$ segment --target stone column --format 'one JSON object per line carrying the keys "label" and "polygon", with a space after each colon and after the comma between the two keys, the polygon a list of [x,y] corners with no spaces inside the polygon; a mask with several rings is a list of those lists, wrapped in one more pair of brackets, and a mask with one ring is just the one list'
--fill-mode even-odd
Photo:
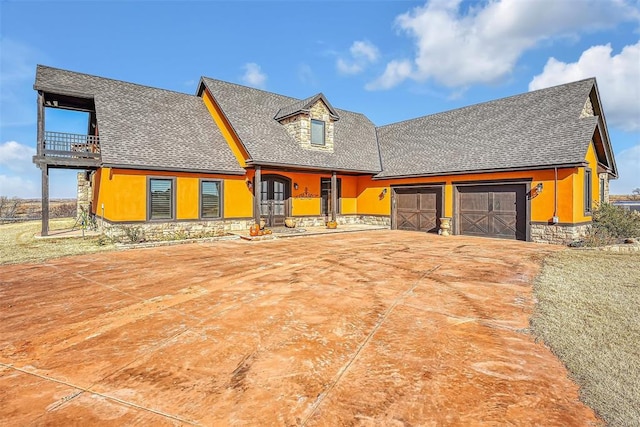
{"label": "stone column", "polygon": [[88,213],[90,213],[89,207],[92,200],[92,189],[90,184],[90,180],[87,180],[87,176],[88,172],[77,172],[77,210],[76,215],[79,216],[83,210]]}

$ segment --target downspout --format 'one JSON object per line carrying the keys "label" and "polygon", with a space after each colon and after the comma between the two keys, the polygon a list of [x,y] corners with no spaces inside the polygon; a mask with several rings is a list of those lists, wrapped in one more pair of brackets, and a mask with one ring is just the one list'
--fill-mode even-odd
{"label": "downspout", "polygon": [[558,168],[554,166],[554,209],[552,221],[553,224],[557,224],[559,221],[557,214],[558,196],[558,192],[557,188],[558,184]]}

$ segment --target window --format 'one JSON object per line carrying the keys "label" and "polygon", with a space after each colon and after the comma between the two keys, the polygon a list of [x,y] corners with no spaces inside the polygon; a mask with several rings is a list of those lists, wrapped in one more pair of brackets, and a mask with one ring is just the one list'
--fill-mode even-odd
{"label": "window", "polygon": [[205,181],[201,181],[200,196],[200,218],[220,218],[222,209],[221,186],[221,181]]}
{"label": "window", "polygon": [[325,124],[323,121],[312,119],[311,122],[311,144],[316,145],[325,145]]}
{"label": "window", "polygon": [[149,178],[149,207],[148,216],[150,220],[165,220],[174,218],[174,179],[167,179]]}
{"label": "window", "polygon": [[590,215],[592,211],[592,173],[591,169],[585,169],[584,178],[584,215]]}
{"label": "window", "polygon": [[[321,178],[321,205],[322,215],[329,215],[331,212],[331,205],[332,201],[331,192],[331,178]],[[337,193],[338,203],[336,209],[336,214],[341,214],[341,179],[337,177]]]}

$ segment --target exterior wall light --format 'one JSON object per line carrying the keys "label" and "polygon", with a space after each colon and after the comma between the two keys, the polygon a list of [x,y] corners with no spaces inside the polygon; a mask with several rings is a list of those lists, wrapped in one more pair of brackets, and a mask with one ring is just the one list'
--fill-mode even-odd
{"label": "exterior wall light", "polygon": [[379,200],[385,199],[384,198],[387,193],[388,189],[386,188],[385,187],[379,195]]}
{"label": "exterior wall light", "polygon": [[251,191],[253,190],[253,184],[248,178],[246,181],[247,188]]}
{"label": "exterior wall light", "polygon": [[294,183],[293,188],[294,186],[294,190],[298,190],[299,188],[299,187],[298,183]]}
{"label": "exterior wall light", "polygon": [[539,194],[543,191],[543,183],[541,182],[537,184],[536,189],[536,193]]}

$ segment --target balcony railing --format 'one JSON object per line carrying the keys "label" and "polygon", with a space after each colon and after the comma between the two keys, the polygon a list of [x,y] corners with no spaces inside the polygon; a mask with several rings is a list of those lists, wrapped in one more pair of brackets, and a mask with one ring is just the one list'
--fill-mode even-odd
{"label": "balcony railing", "polygon": [[96,158],[100,158],[100,149],[99,136],[68,133],[45,131],[42,149],[42,155],[50,157]]}

